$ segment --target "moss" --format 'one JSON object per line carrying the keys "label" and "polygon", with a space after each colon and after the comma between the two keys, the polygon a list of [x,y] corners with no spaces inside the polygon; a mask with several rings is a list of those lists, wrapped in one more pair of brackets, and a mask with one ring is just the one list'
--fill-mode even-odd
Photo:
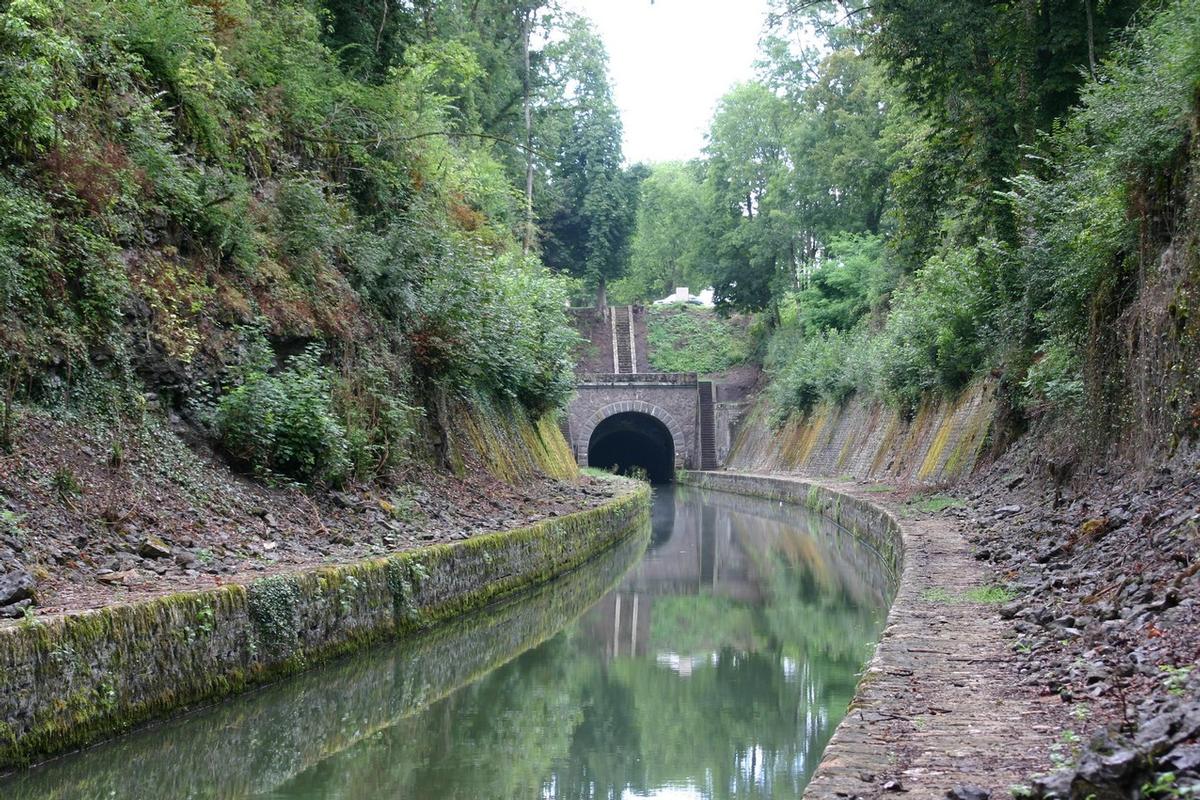
{"label": "moss", "polygon": [[954,417],[942,418],[936,429],[933,439],[917,472],[918,479],[925,480],[937,473],[941,464],[941,456],[954,428]]}
{"label": "moss", "polygon": [[[26,763],[31,758],[81,746],[188,705],[220,697],[287,675],[402,632],[425,628],[549,580],[644,529],[649,519],[649,487],[613,479],[630,490],[605,505],[520,529],[353,564],[261,579],[248,587],[228,586],[204,592],[186,593],[52,619],[33,627],[0,629],[0,706],[8,720],[0,731],[0,768]],[[12,701],[22,692],[31,693],[32,718],[18,717]]]}
{"label": "moss", "polygon": [[299,619],[298,607],[301,600],[300,590],[295,576],[281,575],[259,579],[250,585],[248,609],[250,617],[254,621],[257,640],[273,654],[291,655],[298,645],[297,631]]}
{"label": "moss", "polygon": [[461,440],[457,449],[468,449],[479,457],[489,473],[508,483],[520,483],[541,474],[564,480],[575,479],[579,474],[574,457],[553,416],[548,414],[531,421],[525,411],[519,407],[482,399],[477,399],[458,408],[456,416],[457,434]]}

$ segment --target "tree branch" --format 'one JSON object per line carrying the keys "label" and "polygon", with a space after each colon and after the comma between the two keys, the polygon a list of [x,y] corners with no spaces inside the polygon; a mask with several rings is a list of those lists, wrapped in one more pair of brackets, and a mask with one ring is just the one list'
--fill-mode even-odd
{"label": "tree branch", "polygon": [[356,139],[342,139],[330,137],[321,137],[298,132],[293,134],[303,140],[317,143],[345,145],[361,145],[370,144],[381,145],[386,142],[408,142],[430,137],[443,136],[449,138],[477,138],[504,143],[543,158],[553,160],[553,156],[508,138],[485,133],[442,130],[444,131],[431,131],[409,135],[385,135]]}

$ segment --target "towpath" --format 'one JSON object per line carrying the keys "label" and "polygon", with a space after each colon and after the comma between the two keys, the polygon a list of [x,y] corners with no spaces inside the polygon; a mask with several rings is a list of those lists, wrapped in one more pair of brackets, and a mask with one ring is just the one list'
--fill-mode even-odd
{"label": "towpath", "polygon": [[1041,696],[1023,685],[1009,625],[1000,618],[997,605],[983,601],[996,579],[987,565],[975,558],[956,521],[941,515],[912,515],[896,493],[849,483],[819,482],[824,487],[868,501],[887,510],[901,523],[905,552],[901,583],[875,656],[869,665],[852,708],[836,732],[805,795],[810,798],[940,797],[983,798],[969,789],[982,789],[993,798],[1009,797],[1010,789],[1035,773],[1049,771],[1052,749],[1059,742],[1066,711],[1057,695]]}

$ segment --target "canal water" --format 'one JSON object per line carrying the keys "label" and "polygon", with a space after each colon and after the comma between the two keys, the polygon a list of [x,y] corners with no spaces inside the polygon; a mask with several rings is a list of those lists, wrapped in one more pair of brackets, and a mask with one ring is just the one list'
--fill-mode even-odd
{"label": "canal water", "polygon": [[408,642],[392,644],[0,781],[0,797],[10,800],[37,798],[214,798],[447,800],[799,798],[847,704],[879,634],[894,587],[876,552],[828,520],[791,505],[682,487],[657,488],[651,529],[539,591]]}

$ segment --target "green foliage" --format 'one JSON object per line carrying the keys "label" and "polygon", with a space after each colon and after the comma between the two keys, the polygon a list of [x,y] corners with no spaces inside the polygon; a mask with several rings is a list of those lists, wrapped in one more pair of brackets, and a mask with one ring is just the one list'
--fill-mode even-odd
{"label": "green foliage", "polygon": [[537,144],[540,150],[553,155],[556,166],[543,191],[535,195],[537,215],[543,222],[542,244],[545,261],[553,269],[585,279],[588,285],[603,290],[608,282],[619,278],[627,268],[642,169],[622,169],[622,126],[607,77],[607,55],[603,43],[585,18],[567,15],[562,40],[550,44],[545,55],[551,69],[548,78],[552,92],[545,102]]}
{"label": "green foliage", "polygon": [[667,372],[696,372],[701,374],[716,373],[745,362],[752,349],[750,336],[742,320],[723,318],[708,310],[686,306],[656,306],[648,309],[647,330],[651,365],[654,369]]}
{"label": "green foliage", "polygon": [[247,376],[244,382],[220,398],[216,408],[216,426],[222,445],[236,459],[264,476],[280,475],[306,482],[339,483],[350,469],[349,444],[345,428],[334,415],[331,397],[333,379],[328,369],[319,364],[321,350],[311,346],[276,375],[254,372]]}
{"label": "green foliage", "polygon": [[944,495],[934,494],[916,498],[908,502],[908,506],[917,511],[925,513],[938,513],[949,508],[961,508],[965,504],[959,499]]}
{"label": "green foliage", "polygon": [[847,368],[852,352],[861,345],[861,336],[829,331],[806,337],[794,329],[777,334],[771,341],[765,366],[772,379],[768,389],[776,422],[781,422],[792,412],[807,413],[818,403],[824,401],[840,403],[851,395],[857,386]]}
{"label": "green foliage", "polygon": [[59,115],[70,111],[78,100],[66,88],[64,77],[74,71],[84,58],[75,41],[54,27],[66,10],[60,0],[13,0],[0,15],[0,150],[31,155],[42,152],[59,136]]}
{"label": "green foliage", "polygon": [[[1103,406],[1113,428],[1130,423],[1125,403],[1136,402],[1170,426],[1186,424],[1185,408],[1194,406],[1194,345],[1189,320],[1191,255],[1172,248],[1170,264],[1157,262],[1167,244],[1186,240],[1189,171],[1200,65],[1200,8],[1194,0],[1176,0],[1153,10],[1133,1],[1028,9],[977,2],[850,3],[835,14],[829,4],[775,0],[776,28],[763,41],[762,79],[727,93],[714,117],[704,169],[707,212],[694,227],[712,261],[705,268],[723,305],[766,309],[775,330],[767,361],[777,413],[784,415],[860,391],[910,410],[931,394],[956,392],[982,373],[1005,374],[1018,410],[1075,414]],[[826,36],[827,49],[797,46],[814,29]],[[1157,300],[1138,294],[1157,281],[1168,285]],[[1154,387],[1132,400],[1129,382]],[[1147,317],[1160,311],[1170,315],[1171,324]],[[1131,381],[1129,368],[1151,370]]]}
{"label": "green foliage", "polygon": [[333,405],[346,430],[347,455],[354,476],[361,480],[367,480],[386,473],[391,468],[402,464],[410,453],[420,409],[404,403],[402,386],[376,361],[367,359],[338,378],[333,384]]}
{"label": "green foliage", "polygon": [[923,394],[937,391],[952,392],[963,388],[984,364],[987,353],[986,325],[989,320],[990,298],[981,285],[984,267],[978,254],[970,251],[955,251],[928,260],[909,284],[900,288],[892,298],[892,309],[881,336],[879,388],[887,397],[914,409]]}
{"label": "green foliage", "polygon": [[705,212],[703,188],[697,174],[699,165],[668,162],[652,165],[649,174],[641,183],[634,233],[632,239],[628,274],[611,288],[613,302],[623,304],[660,299],[679,286],[696,286],[705,284],[707,279],[702,272],[704,257],[702,237],[696,236],[695,225]]}
{"label": "green foliage", "polygon": [[1163,685],[1169,693],[1175,696],[1182,696],[1186,693],[1189,675],[1196,668],[1192,665],[1180,666],[1161,664],[1159,668],[1162,678]]}
{"label": "green foliage", "polygon": [[815,335],[827,330],[846,331],[855,327],[871,310],[879,307],[894,288],[895,278],[889,271],[884,255],[883,237],[869,234],[841,234],[835,236],[830,242],[824,257],[807,277],[807,284],[797,291],[785,295],[780,308],[780,327],[796,326],[806,335]]}
{"label": "green foliage", "polygon": [[299,626],[298,611],[301,599],[300,587],[295,575],[278,575],[260,579],[250,584],[247,594],[249,616],[254,623],[257,640],[262,643],[270,656],[278,658],[285,656],[296,648],[299,636]]}
{"label": "green foliage", "polygon": [[[524,255],[513,231],[523,222],[524,151],[523,92],[528,80],[538,153],[584,148],[573,163],[536,163],[539,210],[569,211],[586,195],[584,222],[596,221],[587,270],[617,274],[623,267],[622,214],[632,219],[628,177],[620,168],[620,129],[604,72],[602,45],[581,23],[548,14],[542,2],[432,3],[410,8],[371,0],[194,2],[190,0],[18,0],[0,4],[0,370],[7,384],[40,399],[77,396],[81,375],[99,373],[115,385],[159,391],[168,402],[203,405],[194,388],[221,382],[235,387],[220,403],[222,445],[254,470],[309,482],[376,477],[407,458],[426,389],[518,400],[534,416],[564,404],[572,388],[570,354],[575,339],[563,311],[565,283],[547,271],[535,253]],[[306,356],[276,374],[272,353],[227,355],[231,342],[264,350],[266,332],[274,342],[323,341],[329,367]],[[136,386],[135,362],[143,375],[171,375],[171,388]],[[576,177],[590,187],[576,198],[554,194]],[[527,32],[534,46],[527,75],[520,43]],[[581,166],[598,154],[607,159],[603,171]]]}
{"label": "green foliage", "polygon": [[83,487],[73,470],[67,466],[62,466],[55,471],[51,479],[52,486],[63,500],[69,502],[74,498],[83,494]]}
{"label": "green foliage", "polygon": [[941,587],[936,587],[922,591],[921,598],[927,602],[949,604],[975,603],[989,605],[998,605],[1011,602],[1017,596],[1013,592],[1004,587],[992,585],[974,588],[960,594],[953,593]]}
{"label": "green foliage", "polygon": [[787,153],[782,139],[789,109],[784,101],[760,83],[747,83],[734,87],[719,103],[710,129],[705,187],[709,212],[700,233],[704,236],[703,247],[711,253],[707,268],[718,307],[757,311],[770,306],[772,295],[788,282],[794,243],[789,218],[771,211],[772,185],[782,172],[786,174]]}

